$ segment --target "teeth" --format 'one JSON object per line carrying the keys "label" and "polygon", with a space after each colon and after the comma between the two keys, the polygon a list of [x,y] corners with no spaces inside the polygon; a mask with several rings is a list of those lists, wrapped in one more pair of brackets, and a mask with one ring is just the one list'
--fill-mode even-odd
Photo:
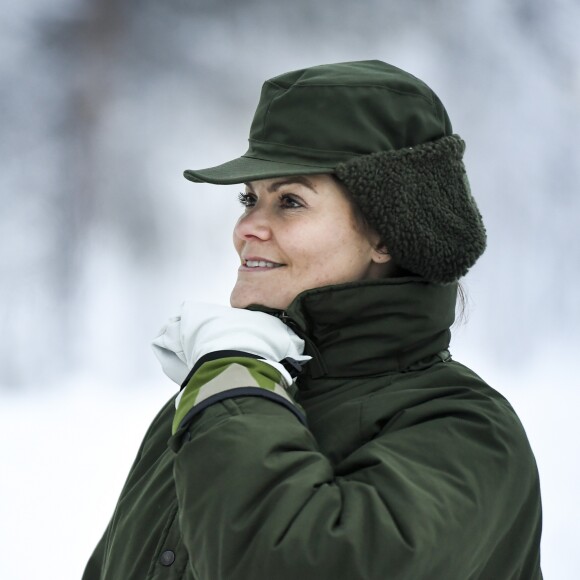
{"label": "teeth", "polygon": [[270,262],[259,260],[261,261],[253,260],[246,260],[244,264],[248,267],[262,267],[273,268],[277,266],[277,264]]}

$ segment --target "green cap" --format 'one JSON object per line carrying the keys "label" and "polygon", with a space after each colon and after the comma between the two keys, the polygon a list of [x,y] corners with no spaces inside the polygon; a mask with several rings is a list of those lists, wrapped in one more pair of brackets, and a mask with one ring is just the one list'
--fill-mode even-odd
{"label": "green cap", "polygon": [[465,274],[483,252],[486,245],[486,233],[478,208],[471,194],[463,160],[465,145],[459,136],[453,134],[449,118],[440,100],[425,83],[403,70],[379,61],[361,61],[317,66],[280,75],[265,82],[251,128],[248,151],[241,157],[212,168],[185,171],[184,176],[191,181],[221,184],[232,184],[282,176],[333,173],[346,186],[371,227],[378,233],[395,262],[407,270],[435,283],[451,283]]}
{"label": "green cap", "polygon": [[266,81],[263,86],[259,103],[251,126],[248,151],[240,157],[215,167],[183,172],[190,181],[220,184],[231,184],[282,176],[333,173],[338,164],[348,161],[355,157],[382,151],[391,151],[435,140],[452,133],[451,123],[440,100],[426,84],[412,75],[392,65],[375,60],[323,65],[286,73]]}

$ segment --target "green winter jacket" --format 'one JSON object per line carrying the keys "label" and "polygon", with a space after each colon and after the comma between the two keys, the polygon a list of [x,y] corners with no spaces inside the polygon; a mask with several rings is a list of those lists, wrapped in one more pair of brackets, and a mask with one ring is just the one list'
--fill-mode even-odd
{"label": "green winter jacket", "polygon": [[307,415],[307,428],[287,408],[269,399],[245,396],[218,402],[195,417],[189,426],[170,439],[175,402],[169,401],[156,417],[145,436],[110,523],[87,566],[83,580],[195,579],[200,580],[485,580],[541,580],[539,558],[541,511],[538,472],[524,429],[509,403],[472,371],[451,359],[448,350],[456,296],[456,285],[435,285],[413,278],[361,282],[305,291],[280,316],[306,340],[306,352],[314,357],[299,380],[297,399]]}

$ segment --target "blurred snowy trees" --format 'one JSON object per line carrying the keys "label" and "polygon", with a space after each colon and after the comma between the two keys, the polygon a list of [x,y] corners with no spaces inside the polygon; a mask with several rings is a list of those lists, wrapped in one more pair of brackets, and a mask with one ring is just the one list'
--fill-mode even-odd
{"label": "blurred snowy trees", "polygon": [[136,378],[156,368],[147,346],[156,329],[184,298],[226,301],[236,270],[229,234],[237,209],[232,190],[189,184],[180,176],[184,168],[209,166],[242,154],[262,81],[278,73],[325,62],[378,58],[405,68],[429,83],[445,102],[456,130],[468,141],[466,165],[489,232],[489,250],[466,280],[475,302],[469,338],[471,348],[484,351],[500,365],[542,354],[545,343],[578,343],[579,308],[575,290],[580,262],[579,213],[580,46],[576,39],[580,10],[576,0],[520,0],[458,3],[448,0],[402,2],[329,0],[275,3],[264,0],[170,1],[56,0],[52,2],[6,0],[0,27],[0,121],[0,386],[24,385],[72,371]]}

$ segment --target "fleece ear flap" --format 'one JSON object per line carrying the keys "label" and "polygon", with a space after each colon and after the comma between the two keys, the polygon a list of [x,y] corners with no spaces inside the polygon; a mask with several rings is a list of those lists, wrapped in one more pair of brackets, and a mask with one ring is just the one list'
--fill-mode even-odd
{"label": "fleece ear flap", "polygon": [[369,223],[381,236],[394,260],[398,265],[435,283],[450,283],[463,276],[485,250],[486,234],[480,213],[471,194],[462,158],[466,144],[456,134],[417,146],[356,157],[336,167],[335,172],[356,200]]}

